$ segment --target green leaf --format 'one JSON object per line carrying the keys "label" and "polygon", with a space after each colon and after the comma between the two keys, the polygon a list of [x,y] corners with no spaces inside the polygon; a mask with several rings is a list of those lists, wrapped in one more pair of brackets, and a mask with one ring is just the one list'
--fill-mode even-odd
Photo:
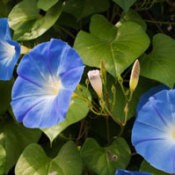
{"label": "green leaf", "polygon": [[146,31],[146,29],[147,27],[145,22],[137,12],[131,9],[126,13],[123,13],[121,18],[120,21],[121,23],[129,21],[132,21],[142,26],[145,31]]}
{"label": "green leaf", "polygon": [[14,39],[19,40],[29,40],[34,39],[38,37],[44,33],[51,27],[52,27],[57,20],[60,15],[62,10],[62,6],[61,1],[47,11],[46,14],[42,15],[40,15],[40,11],[37,6],[37,0],[33,0],[27,1],[29,0],[23,0],[23,1],[17,4],[12,10],[9,15],[9,23],[10,27],[14,30]]}
{"label": "green leaf", "polygon": [[0,132],[0,143],[4,148],[6,151],[6,160],[5,173],[6,173],[10,170],[17,160],[24,148],[29,144],[35,142],[37,142],[41,134],[42,133],[38,130],[25,128],[19,124],[18,124],[13,121],[7,121],[3,123],[2,121],[0,124],[1,125]]}
{"label": "green leaf", "polygon": [[81,175],[82,169],[82,162],[78,151],[75,144],[71,141],[69,141],[62,147],[57,156],[53,159],[47,157],[44,151],[40,146],[36,144],[32,144],[27,147],[21,155],[16,165],[15,170],[15,174],[18,175],[33,175],[31,174],[40,175]]}
{"label": "green leaf", "polygon": [[46,11],[47,11],[59,1],[60,0],[38,0],[37,5],[38,8],[43,10]]}
{"label": "green leaf", "polygon": [[118,168],[125,169],[129,162],[130,158],[130,151],[129,147],[124,139],[117,137],[110,146],[106,147],[102,147],[97,143],[95,139],[90,138],[86,140],[81,150],[81,156],[86,165],[89,169],[97,174],[104,175],[113,175],[116,169]]}
{"label": "green leaf", "polygon": [[70,14],[71,14],[79,20],[85,17],[93,14],[102,12],[106,11],[109,7],[109,0],[102,0],[104,1],[98,0],[93,1],[95,0],[67,0],[64,8],[64,11]]}
{"label": "green leaf", "polygon": [[2,114],[8,109],[10,105],[11,95],[11,91],[13,83],[13,80],[9,81],[0,81],[0,93],[1,91],[0,96],[0,114]]}
{"label": "green leaf", "polygon": [[92,17],[90,25],[90,33],[85,33],[87,32],[80,31],[76,38],[74,46],[82,58],[85,64],[89,66],[96,67],[100,67],[101,60],[103,60],[106,70],[115,77],[122,73],[126,68],[146,50],[149,45],[149,39],[141,26],[133,22],[126,22],[119,25],[114,26],[107,21],[104,17],[99,15],[96,15]]}
{"label": "green leaf", "polygon": [[116,4],[120,6],[126,13],[132,5],[137,1],[135,0],[113,0]]}
{"label": "green leaf", "polygon": [[153,167],[148,163],[145,161],[143,161],[141,165],[140,170],[143,171],[152,173],[152,175],[169,175],[169,174],[154,168],[155,167]]}
{"label": "green leaf", "polygon": [[[77,88],[77,89],[74,94],[72,99],[71,100],[69,109],[66,116],[66,119],[60,123],[52,127],[47,129],[43,129],[43,132],[47,135],[51,142],[66,128],[72,124],[77,122],[84,118],[87,114],[89,110],[88,105],[88,103],[83,99],[82,94],[86,93],[87,89],[81,86],[82,87]],[[89,96],[89,93],[88,94]]]}
{"label": "green leaf", "polygon": [[156,80],[172,88],[175,82],[175,70],[174,66],[175,60],[175,40],[168,36],[164,34],[158,34],[154,36],[153,41],[153,49],[152,51],[149,55],[145,55],[141,61],[141,75],[151,79]]}
{"label": "green leaf", "polygon": [[6,152],[2,145],[0,145],[0,174],[2,174],[0,175],[5,174],[5,170],[6,158]]}

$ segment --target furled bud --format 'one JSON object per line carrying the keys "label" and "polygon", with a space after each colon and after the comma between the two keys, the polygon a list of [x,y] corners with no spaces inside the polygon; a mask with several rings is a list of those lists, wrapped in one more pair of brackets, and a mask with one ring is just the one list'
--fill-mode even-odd
{"label": "furled bud", "polygon": [[100,75],[100,71],[98,70],[92,70],[88,72],[88,78],[90,82],[91,85],[99,97],[103,96],[102,95],[102,81]]}
{"label": "furled bud", "polygon": [[136,88],[138,83],[140,71],[140,64],[138,60],[137,59],[134,63],[133,67],[132,68],[130,79],[129,83],[130,91],[133,92]]}

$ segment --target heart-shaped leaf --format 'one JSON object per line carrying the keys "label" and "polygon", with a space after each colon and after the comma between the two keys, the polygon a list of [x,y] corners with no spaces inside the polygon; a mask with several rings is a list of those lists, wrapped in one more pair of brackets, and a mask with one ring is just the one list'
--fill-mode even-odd
{"label": "heart-shaped leaf", "polygon": [[86,165],[89,169],[97,174],[104,175],[113,175],[116,169],[119,168],[125,169],[129,162],[130,158],[130,151],[129,147],[126,142],[123,138],[116,138],[110,146],[106,147],[102,147],[97,143],[95,139],[90,138],[86,140],[81,150],[81,156]]}
{"label": "heart-shaped leaf", "polygon": [[145,55],[141,61],[141,75],[146,77],[152,79],[156,80],[172,88],[175,82],[175,70],[174,66],[175,60],[175,40],[168,36],[164,34],[158,34],[154,36],[153,41],[153,48],[152,52],[148,55]]}
{"label": "heart-shaped leaf", "polygon": [[15,170],[15,174],[18,175],[33,175],[31,174],[40,175],[81,175],[82,169],[82,162],[78,151],[75,144],[71,141],[69,141],[62,147],[57,156],[54,159],[48,158],[44,151],[40,146],[36,144],[32,144],[27,147],[21,155],[16,165]]}
{"label": "heart-shaped leaf", "polygon": [[106,70],[115,77],[122,73],[126,68],[146,50],[149,44],[149,39],[141,26],[136,23],[132,22],[125,22],[118,25],[114,26],[107,21],[104,17],[99,15],[92,16],[90,27],[90,33],[85,33],[87,32],[80,31],[76,38],[74,46],[79,53],[83,60],[86,65],[96,67],[100,67],[101,60],[103,60]]}
{"label": "heart-shaped leaf", "polygon": [[41,134],[42,133],[38,130],[25,128],[19,124],[18,124],[13,121],[7,121],[5,122],[1,122],[0,125],[1,125],[0,132],[0,143],[4,148],[6,152],[6,158],[5,173],[9,173],[8,172],[12,167],[15,163],[23,150],[28,144],[35,142],[37,142]]}
{"label": "heart-shaped leaf", "polygon": [[42,0],[38,0],[38,1],[37,5],[39,9],[41,9],[45,11],[47,11],[59,1],[60,0],[48,0],[50,1]]}
{"label": "heart-shaped leaf", "polygon": [[112,0],[117,4],[126,12],[127,12],[132,5],[137,1],[135,0]]}
{"label": "heart-shaped leaf", "polygon": [[29,0],[23,0],[23,1],[19,3],[13,8],[8,17],[9,19],[9,23],[10,27],[14,30],[14,39],[19,40],[29,40],[34,39],[38,37],[44,33],[51,27],[52,27],[57,20],[61,13],[62,7],[61,1],[51,8],[46,12],[42,16],[42,12],[40,15],[40,10],[37,5],[37,0],[33,0],[27,1]]}
{"label": "heart-shaped leaf", "polygon": [[[70,106],[66,116],[66,119],[58,124],[52,127],[47,129],[43,129],[43,132],[47,135],[51,142],[66,128],[72,124],[77,122],[84,118],[87,114],[89,110],[88,106],[88,102],[84,99],[82,98],[82,94],[85,93],[87,93],[87,89],[85,87],[81,86],[81,87],[79,86],[75,92],[71,100]],[[88,94],[89,96],[89,93]],[[90,99],[90,96],[89,97]]]}

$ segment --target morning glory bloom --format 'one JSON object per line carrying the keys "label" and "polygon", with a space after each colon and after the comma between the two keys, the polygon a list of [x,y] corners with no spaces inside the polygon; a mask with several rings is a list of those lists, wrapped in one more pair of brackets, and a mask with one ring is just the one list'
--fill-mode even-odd
{"label": "morning glory bloom", "polygon": [[16,42],[11,39],[11,35],[8,23],[8,19],[6,18],[1,18],[0,21],[0,80],[10,80],[12,77],[14,68],[17,62],[20,55],[20,45]]}
{"label": "morning glory bloom", "polygon": [[138,112],[136,120],[133,127],[132,134],[132,143],[135,147],[136,151],[141,155],[154,167],[168,173],[175,173],[175,90],[164,89],[153,95],[148,99],[146,103],[142,106]]}
{"label": "morning glory bloom", "polygon": [[152,175],[150,173],[142,172],[130,171],[126,170],[118,169],[115,174],[116,175]]}
{"label": "morning glory bloom", "polygon": [[52,39],[48,42],[42,43],[32,49],[29,53],[24,56],[17,69],[18,77],[14,84],[12,91],[12,100],[11,104],[16,118],[19,122],[23,122],[26,127],[33,128],[47,128],[52,126],[64,120],[68,109],[72,94],[79,82],[81,78],[84,68],[84,66],[80,57],[73,48],[72,48],[66,43],[60,40],[56,39]]}

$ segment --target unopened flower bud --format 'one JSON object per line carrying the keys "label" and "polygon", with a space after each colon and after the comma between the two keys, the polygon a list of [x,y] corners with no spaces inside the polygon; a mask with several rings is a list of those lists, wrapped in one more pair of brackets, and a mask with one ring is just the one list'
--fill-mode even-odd
{"label": "unopened flower bud", "polygon": [[88,72],[88,78],[90,82],[91,85],[99,97],[103,96],[102,95],[102,81],[100,75],[100,71],[98,70],[92,70]]}
{"label": "unopened flower bud", "polygon": [[129,83],[130,91],[132,91],[133,92],[136,88],[138,84],[139,77],[140,73],[140,64],[138,60],[137,59],[134,63],[133,67],[132,68],[130,79]]}

